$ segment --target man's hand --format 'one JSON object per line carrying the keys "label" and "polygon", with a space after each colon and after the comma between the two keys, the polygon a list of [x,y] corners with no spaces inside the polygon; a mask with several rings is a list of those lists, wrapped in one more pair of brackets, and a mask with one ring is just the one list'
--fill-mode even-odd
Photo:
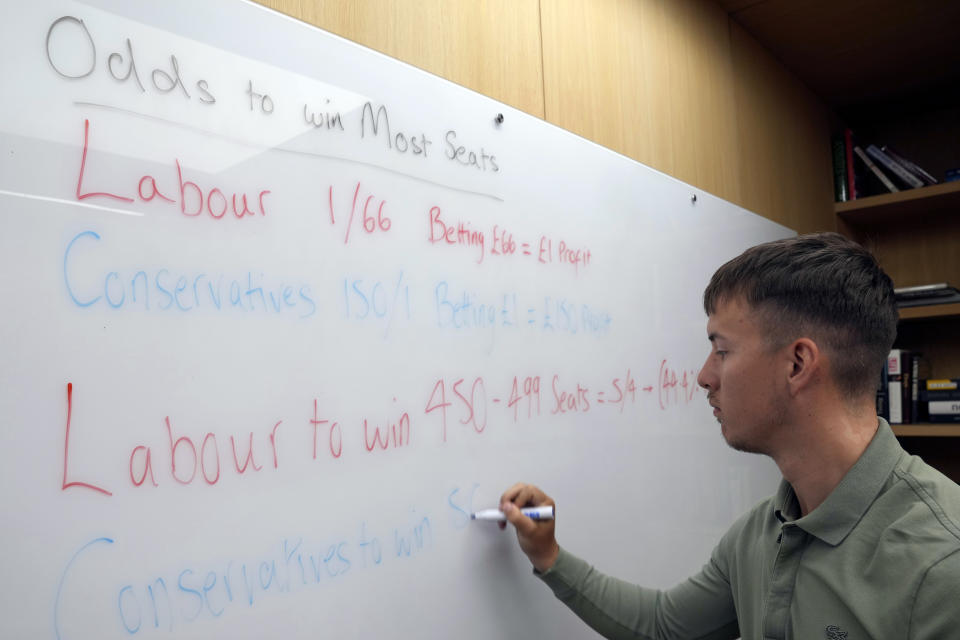
{"label": "man's hand", "polygon": [[[552,567],[559,553],[559,546],[555,538],[555,520],[547,520],[535,521],[521,513],[520,509],[525,507],[554,506],[554,501],[536,486],[519,483],[510,488],[501,496],[499,509],[506,515],[507,520],[515,526],[521,550],[526,554],[535,568],[542,572]],[[501,522],[501,528],[505,528],[506,524]]]}

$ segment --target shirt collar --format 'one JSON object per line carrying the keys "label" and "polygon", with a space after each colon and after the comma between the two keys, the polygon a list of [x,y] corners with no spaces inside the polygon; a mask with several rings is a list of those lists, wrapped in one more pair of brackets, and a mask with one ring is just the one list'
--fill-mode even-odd
{"label": "shirt collar", "polygon": [[[795,524],[808,533],[833,546],[838,545],[846,537],[876,499],[900,458],[905,454],[888,423],[880,417],[878,430],[864,452],[822,504],[805,516],[794,520]],[[775,513],[780,512],[789,519],[799,516],[799,508],[793,489],[786,480],[782,480],[775,499]]]}

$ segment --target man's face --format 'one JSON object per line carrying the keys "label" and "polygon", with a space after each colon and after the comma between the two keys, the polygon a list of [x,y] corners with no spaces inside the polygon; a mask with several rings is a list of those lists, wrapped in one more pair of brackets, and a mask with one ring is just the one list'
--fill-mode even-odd
{"label": "man's face", "polygon": [[783,425],[787,398],[786,381],[792,367],[785,348],[772,350],[757,321],[757,314],[743,300],[722,301],[708,320],[707,331],[712,348],[698,376],[698,382],[708,393],[708,400],[721,427],[722,434],[729,445],[737,450],[770,454],[777,434]]}

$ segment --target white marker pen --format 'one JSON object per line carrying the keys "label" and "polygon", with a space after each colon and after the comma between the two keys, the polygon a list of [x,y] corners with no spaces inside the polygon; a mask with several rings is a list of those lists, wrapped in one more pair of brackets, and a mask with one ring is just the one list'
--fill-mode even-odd
{"label": "white marker pen", "polygon": [[[528,507],[520,509],[521,513],[534,520],[552,520],[555,516],[555,506],[541,506],[539,507]],[[490,521],[505,522],[507,519],[504,513],[498,509],[486,509],[474,513],[470,516],[472,520]]]}

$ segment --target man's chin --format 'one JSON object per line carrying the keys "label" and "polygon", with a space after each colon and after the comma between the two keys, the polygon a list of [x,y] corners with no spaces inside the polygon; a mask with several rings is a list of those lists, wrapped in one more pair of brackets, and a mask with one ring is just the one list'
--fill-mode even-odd
{"label": "man's chin", "polygon": [[728,433],[724,424],[721,420],[721,430],[722,436],[726,443],[733,449],[737,451],[749,453],[763,453],[758,448],[747,441],[745,439],[732,436]]}

